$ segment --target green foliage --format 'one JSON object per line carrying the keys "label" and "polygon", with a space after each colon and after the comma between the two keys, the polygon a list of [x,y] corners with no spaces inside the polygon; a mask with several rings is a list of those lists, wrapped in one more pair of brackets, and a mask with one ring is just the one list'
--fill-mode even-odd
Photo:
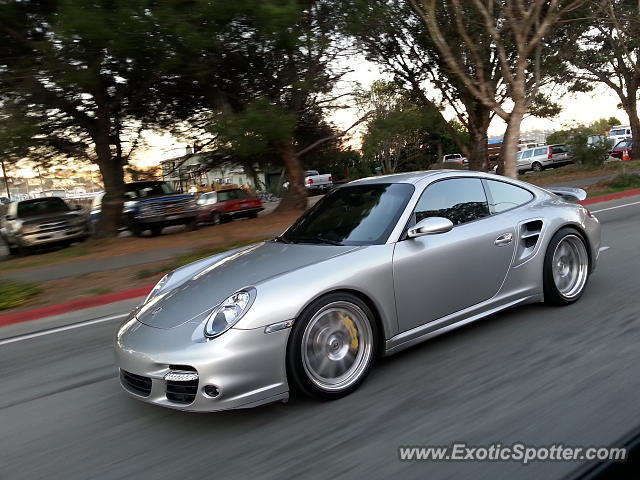
{"label": "green foliage", "polygon": [[597,166],[603,164],[609,150],[609,146],[607,142],[603,142],[592,144],[588,144],[588,137],[593,134],[593,129],[583,127],[579,127],[572,130],[566,142],[571,150],[574,158],[574,163],[590,166]]}
{"label": "green foliage", "polygon": [[640,174],[634,173],[627,174],[622,174],[618,175],[608,183],[611,188],[618,189],[627,189],[640,188]]}
{"label": "green foliage", "polygon": [[15,308],[22,306],[33,297],[41,292],[41,288],[34,284],[22,282],[3,280],[0,284],[0,310]]}

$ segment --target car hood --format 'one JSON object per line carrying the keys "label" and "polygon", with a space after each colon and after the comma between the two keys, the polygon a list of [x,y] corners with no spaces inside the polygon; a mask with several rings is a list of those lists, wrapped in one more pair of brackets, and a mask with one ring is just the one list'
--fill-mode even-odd
{"label": "car hood", "polygon": [[70,211],[69,212],[53,213],[31,216],[25,218],[21,218],[22,224],[25,226],[34,226],[39,225],[45,223],[50,223],[61,222],[72,219],[82,218],[85,217],[81,213]]}
{"label": "car hood", "polygon": [[308,244],[286,244],[267,241],[222,257],[215,256],[210,264],[206,264],[187,281],[143,306],[137,314],[138,321],[152,327],[168,329],[173,328],[188,322],[199,323],[203,321],[212,309],[232,294],[242,288],[256,285],[270,278],[350,252],[361,247]]}

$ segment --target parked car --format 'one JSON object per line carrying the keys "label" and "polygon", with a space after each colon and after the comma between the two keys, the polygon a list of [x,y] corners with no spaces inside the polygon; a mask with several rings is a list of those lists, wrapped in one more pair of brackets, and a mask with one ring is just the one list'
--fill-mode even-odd
{"label": "parked car", "polygon": [[36,247],[58,245],[67,245],[85,240],[89,234],[87,216],[81,212],[81,206],[70,207],[61,197],[46,197],[10,203],[4,216],[0,220],[0,237],[7,246],[11,254],[25,254]]}
{"label": "parked car", "polygon": [[[172,225],[185,225],[191,229],[195,229],[197,225],[198,206],[193,195],[175,193],[171,187],[164,181],[140,181],[126,184],[125,191],[122,223],[123,227],[131,231],[134,235],[139,236],[148,230],[155,236],[160,234],[163,228]],[[102,201],[105,193],[101,193],[93,199],[90,215],[91,226],[95,227],[100,218]]]}
{"label": "parked car", "polygon": [[202,194],[197,201],[198,209],[199,213],[197,218],[199,222],[216,224],[221,223],[225,223],[235,218],[256,218],[257,214],[263,210],[262,202],[259,197],[251,195],[243,189],[237,188],[225,189]]}
{"label": "parked car", "polygon": [[462,155],[458,153],[454,154],[445,154],[443,157],[442,162],[444,163],[448,162],[453,163],[457,163],[464,166],[467,166],[469,162],[467,158]]}
{"label": "parked car", "polygon": [[305,185],[308,191],[313,192],[324,192],[328,190],[333,187],[332,174],[321,174],[316,170],[309,170],[305,172]]}
{"label": "parked car", "polygon": [[525,149],[519,152],[516,157],[519,174],[529,170],[540,171],[548,167],[554,167],[573,162],[573,157],[570,150],[566,144],[557,144]]}
{"label": "parked car", "polygon": [[632,131],[630,126],[626,126],[620,125],[621,126],[612,127],[609,132],[608,140],[614,145],[623,140],[632,138]]}
{"label": "parked car", "polygon": [[442,333],[515,306],[541,302],[553,305],[569,305],[579,300],[596,265],[601,243],[599,222],[584,206],[563,200],[565,196],[577,201],[587,196],[583,190],[564,188],[558,194],[520,181],[478,172],[435,171],[407,173],[362,179],[334,189],[278,237],[199,260],[164,276],[115,334],[116,363],[123,389],[133,398],[163,407],[202,412],[251,407],[288,399],[290,390],[331,401],[353,392],[364,381],[376,357],[393,354]]}
{"label": "parked car", "polygon": [[619,142],[614,146],[609,155],[617,159],[622,160],[624,151],[626,150],[630,153],[633,147],[634,140],[630,139],[626,139]]}
{"label": "parked car", "polygon": [[0,196],[0,205],[5,205],[11,202],[9,198]]}

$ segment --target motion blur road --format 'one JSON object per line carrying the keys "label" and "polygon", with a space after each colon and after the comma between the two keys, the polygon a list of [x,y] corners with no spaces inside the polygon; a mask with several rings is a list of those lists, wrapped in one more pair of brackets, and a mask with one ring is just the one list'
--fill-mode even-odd
{"label": "motion blur road", "polygon": [[[359,391],[339,401],[326,404],[299,398],[261,408],[209,414],[184,413],[144,404],[128,397],[119,387],[112,356],[112,338],[120,318],[37,336],[14,336],[51,327],[38,321],[0,329],[0,346],[0,373],[2,380],[0,403],[0,479],[71,478],[148,478],[159,479],[202,478],[369,478],[475,478],[559,478],[575,470],[577,463],[536,463],[525,466],[515,463],[479,462],[452,463],[402,462],[398,460],[398,445],[446,445],[459,440],[471,445],[522,442],[537,446],[561,443],[568,445],[609,445],[640,424],[640,301],[640,198],[635,197],[591,206],[603,223],[603,245],[608,246],[582,300],[564,309],[534,305],[511,310],[380,361]],[[120,313],[126,308],[121,305],[105,308],[101,315]]]}

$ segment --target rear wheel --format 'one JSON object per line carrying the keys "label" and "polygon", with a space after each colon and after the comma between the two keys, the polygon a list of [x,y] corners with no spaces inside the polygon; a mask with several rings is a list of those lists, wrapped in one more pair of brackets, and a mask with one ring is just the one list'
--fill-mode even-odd
{"label": "rear wheel", "polygon": [[294,323],[287,351],[287,372],[292,386],[306,394],[318,398],[330,400],[340,398],[354,391],[362,382],[368,373],[374,358],[377,335],[373,314],[366,304],[357,297],[346,292],[327,295],[313,302]]}
{"label": "rear wheel", "polygon": [[537,162],[533,162],[532,165],[532,170],[536,172],[538,172],[542,171],[543,168],[541,163]]}
{"label": "rear wheel", "polygon": [[570,228],[563,228],[554,235],[548,247],[545,257],[543,274],[545,302],[556,305],[567,305],[575,302],[582,296],[588,280],[589,270],[589,258],[585,242],[581,234]]}
{"label": "rear wheel", "polygon": [[157,236],[161,235],[163,228],[162,226],[154,226],[150,229],[152,237],[153,236]]}

